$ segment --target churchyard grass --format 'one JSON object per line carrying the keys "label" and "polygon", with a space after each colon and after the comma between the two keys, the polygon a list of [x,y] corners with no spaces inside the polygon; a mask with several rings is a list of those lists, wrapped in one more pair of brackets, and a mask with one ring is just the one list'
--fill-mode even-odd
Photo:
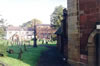
{"label": "churchyard grass", "polygon": [[[15,45],[12,46],[12,44],[11,46],[9,42],[8,45],[8,49],[13,49],[14,53],[13,54],[9,54],[8,52],[7,56],[1,57],[0,56],[0,61],[1,61],[9,65],[10,66],[36,66],[38,61],[41,54],[41,52],[45,51],[46,50],[48,49],[46,47],[42,47],[38,46],[41,45],[42,41],[37,41],[38,47],[37,48],[33,48],[33,41],[30,41],[30,45],[26,44],[27,50],[26,52],[24,49],[24,45],[20,45],[20,46],[15,44]],[[21,59],[18,59],[18,54],[21,47],[23,51]],[[48,46],[49,45],[55,46],[56,41],[54,42],[55,41],[51,42],[48,42]],[[5,42],[7,43],[7,41],[2,41]],[[0,42],[2,42],[1,40]]]}
{"label": "churchyard grass", "polygon": [[20,59],[22,60],[18,59],[18,54],[17,53],[19,49],[17,48],[19,47],[13,47],[14,51],[16,51],[16,53],[12,54],[8,54],[8,56],[2,57],[0,57],[0,60],[4,62],[5,63],[9,64],[11,66],[36,66],[36,65],[38,61],[39,56],[40,57],[42,51],[46,50],[48,48],[42,47],[32,48],[34,47],[27,48],[28,50],[24,52],[23,50],[22,59]]}

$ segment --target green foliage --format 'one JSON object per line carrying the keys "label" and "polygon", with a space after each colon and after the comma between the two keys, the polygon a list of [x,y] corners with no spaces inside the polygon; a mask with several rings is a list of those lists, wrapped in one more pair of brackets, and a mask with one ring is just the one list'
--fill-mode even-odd
{"label": "green foliage", "polygon": [[3,37],[5,34],[4,28],[2,27],[0,27],[0,37]]}
{"label": "green foliage", "polygon": [[32,19],[32,20],[22,24],[22,27],[33,27],[34,25],[35,23],[35,25],[38,24],[43,24],[41,23],[43,22],[38,19]]}
{"label": "green foliage", "polygon": [[7,45],[3,42],[0,42],[0,54],[3,54],[5,56],[7,55],[7,51],[6,53],[7,49]]}
{"label": "green foliage", "polygon": [[0,24],[3,25],[5,20],[2,18],[0,20]]}
{"label": "green foliage", "polygon": [[0,38],[4,36],[5,34],[5,28],[6,30],[5,22],[6,20],[2,18],[0,20]]}
{"label": "green foliage", "polygon": [[56,29],[61,25],[61,21],[63,18],[62,14],[63,16],[63,8],[60,4],[60,6],[57,6],[54,11],[51,15],[51,19],[50,17],[52,27]]}
{"label": "green foliage", "polygon": [[42,21],[41,21],[37,19],[32,19],[31,22],[32,20],[32,25],[33,25],[36,24],[34,25],[38,24],[42,24]]}
{"label": "green foliage", "polygon": [[51,37],[51,38],[54,42],[57,38],[57,35],[53,34]]}

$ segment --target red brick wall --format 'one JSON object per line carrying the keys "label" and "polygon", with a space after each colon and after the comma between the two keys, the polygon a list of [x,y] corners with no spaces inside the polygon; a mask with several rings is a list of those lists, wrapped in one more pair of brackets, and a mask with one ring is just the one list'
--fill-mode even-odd
{"label": "red brick wall", "polygon": [[[79,0],[79,4],[80,14],[80,25],[81,39],[81,45],[80,46],[82,47],[80,47],[83,51],[85,49],[87,45],[88,37],[93,30],[95,29],[95,26],[96,22],[100,19],[98,19],[100,16],[97,15],[100,14],[98,11],[100,10],[100,5],[98,5],[97,1],[100,3],[100,0],[83,0]],[[99,6],[99,7],[98,8],[98,6]]]}
{"label": "red brick wall", "polygon": [[45,26],[43,25],[38,25],[40,26],[36,26],[37,38],[40,39],[44,39],[42,38],[49,39],[50,39],[51,35],[55,33],[56,30],[55,30],[50,27],[50,25]]}
{"label": "red brick wall", "polygon": [[98,3],[97,9],[98,7],[97,11],[98,9],[98,21],[100,21],[100,0],[97,0],[97,5]]}

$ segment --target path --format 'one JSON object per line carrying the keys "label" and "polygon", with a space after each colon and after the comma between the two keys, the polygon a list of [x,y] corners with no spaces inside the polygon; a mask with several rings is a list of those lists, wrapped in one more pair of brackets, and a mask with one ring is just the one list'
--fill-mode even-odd
{"label": "path", "polygon": [[44,46],[48,48],[48,50],[44,52],[43,52],[41,56],[37,66],[71,66],[62,60],[62,55],[58,52],[56,47],[52,46],[46,46],[48,45]]}

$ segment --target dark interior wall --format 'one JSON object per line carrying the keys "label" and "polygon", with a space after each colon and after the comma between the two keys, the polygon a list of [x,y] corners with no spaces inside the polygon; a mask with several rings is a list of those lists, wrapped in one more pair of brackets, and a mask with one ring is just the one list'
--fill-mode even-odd
{"label": "dark interior wall", "polygon": [[97,36],[94,37],[95,45],[96,43],[95,47],[96,45],[96,66],[100,66],[100,62],[99,64],[100,60],[100,34],[99,33],[95,35]]}

